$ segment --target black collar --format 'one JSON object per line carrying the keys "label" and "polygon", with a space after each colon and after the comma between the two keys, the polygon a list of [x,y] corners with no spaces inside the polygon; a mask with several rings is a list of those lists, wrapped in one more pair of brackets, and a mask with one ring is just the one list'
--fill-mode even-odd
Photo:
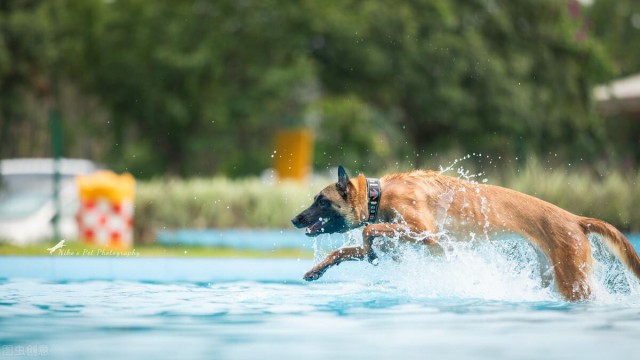
{"label": "black collar", "polygon": [[369,213],[367,221],[369,223],[375,222],[378,212],[379,204],[381,196],[382,191],[381,190],[380,180],[373,178],[366,178],[367,186],[368,211]]}

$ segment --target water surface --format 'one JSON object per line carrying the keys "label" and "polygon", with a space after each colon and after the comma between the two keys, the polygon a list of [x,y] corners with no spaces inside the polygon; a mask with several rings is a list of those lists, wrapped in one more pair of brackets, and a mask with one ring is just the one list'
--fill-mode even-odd
{"label": "water surface", "polygon": [[55,359],[137,359],[141,358],[282,359],[296,358],[313,359],[341,358],[454,359],[637,359],[640,330],[640,284],[614,260],[598,253],[594,278],[594,299],[580,303],[567,303],[552,289],[541,286],[534,255],[529,247],[506,242],[499,245],[462,246],[442,256],[428,256],[422,252],[408,251],[402,264],[383,257],[378,268],[366,263],[347,263],[330,270],[320,282],[306,283],[300,280],[302,273],[314,263],[306,260],[100,258],[96,257],[0,258],[0,341],[2,358],[45,357]]}

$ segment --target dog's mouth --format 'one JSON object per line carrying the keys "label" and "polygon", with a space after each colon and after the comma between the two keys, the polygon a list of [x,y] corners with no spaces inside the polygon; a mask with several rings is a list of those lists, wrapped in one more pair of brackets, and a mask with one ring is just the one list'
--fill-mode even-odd
{"label": "dog's mouth", "polygon": [[330,223],[331,219],[325,218],[320,217],[316,222],[307,227],[305,234],[311,237],[319,235],[326,232],[325,231],[326,227]]}

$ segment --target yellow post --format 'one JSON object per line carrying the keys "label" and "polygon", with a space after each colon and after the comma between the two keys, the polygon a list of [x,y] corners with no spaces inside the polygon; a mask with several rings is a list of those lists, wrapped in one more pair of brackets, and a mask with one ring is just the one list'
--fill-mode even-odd
{"label": "yellow post", "polygon": [[313,139],[311,131],[307,129],[299,129],[297,130],[286,130],[278,132],[275,138],[275,154],[273,162],[273,166],[279,179],[291,179],[299,181],[303,181],[307,180],[312,170],[312,161]]}

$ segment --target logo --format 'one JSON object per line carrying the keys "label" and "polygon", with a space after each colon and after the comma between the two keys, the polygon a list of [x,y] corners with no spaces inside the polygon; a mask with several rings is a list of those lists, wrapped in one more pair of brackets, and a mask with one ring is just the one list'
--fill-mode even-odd
{"label": "logo", "polygon": [[65,246],[67,246],[63,243],[65,243],[65,240],[62,240],[59,242],[54,246],[50,248],[47,248],[47,249],[50,253],[50,255],[53,255],[54,252],[60,249]]}
{"label": "logo", "polygon": [[377,188],[371,188],[369,192],[370,192],[369,197],[370,195],[370,199],[374,199],[378,198],[379,194],[379,192]]}

